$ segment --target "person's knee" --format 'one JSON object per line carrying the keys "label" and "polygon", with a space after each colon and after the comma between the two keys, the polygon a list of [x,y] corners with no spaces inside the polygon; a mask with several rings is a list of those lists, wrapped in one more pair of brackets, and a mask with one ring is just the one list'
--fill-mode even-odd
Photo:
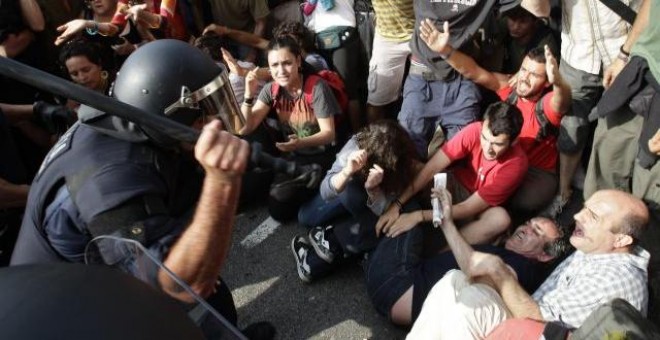
{"label": "person's knee", "polygon": [[573,116],[566,116],[562,119],[557,140],[557,149],[561,154],[572,155],[580,153],[583,149],[586,143],[588,136],[589,124],[587,119],[583,117]]}
{"label": "person's knee", "polygon": [[495,237],[501,234],[507,230],[511,223],[511,219],[509,215],[505,209],[501,207],[490,207],[480,216],[480,220],[486,222],[487,228],[484,232]]}
{"label": "person's knee", "polygon": [[413,287],[410,287],[395,303],[390,310],[390,321],[396,325],[409,326],[412,322],[412,309]]}

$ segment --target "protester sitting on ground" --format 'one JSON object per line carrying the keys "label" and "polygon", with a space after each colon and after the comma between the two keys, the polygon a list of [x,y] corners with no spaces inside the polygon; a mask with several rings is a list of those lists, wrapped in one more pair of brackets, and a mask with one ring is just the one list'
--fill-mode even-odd
{"label": "protester sitting on ground", "polygon": [[377,311],[397,325],[410,325],[416,319],[431,288],[450,270],[465,267],[474,251],[498,255],[515,272],[522,287],[528,292],[534,292],[548,275],[551,262],[563,256],[569,249],[563,230],[554,221],[541,217],[535,217],[521,225],[508,237],[502,246],[486,245],[470,246],[457,230],[452,218],[451,196],[445,189],[440,195],[434,188],[434,195],[438,196],[442,205],[444,218],[441,228],[447,243],[451,245],[451,251],[445,251],[427,258],[423,258],[424,244],[429,231],[416,228],[394,238],[384,238],[370,254],[365,268],[368,293]]}
{"label": "protester sitting on ground", "polygon": [[406,131],[395,121],[381,120],[367,126],[351,138],[337,155],[336,160],[321,183],[320,193],[300,208],[297,219],[301,225],[311,228],[307,236],[295,236],[292,241],[292,250],[296,259],[299,277],[307,283],[325,274],[338,265],[343,263],[345,258],[360,254],[373,248],[377,242],[374,225],[378,217],[398,194],[402,192],[422,165],[417,156],[411,140]]}
{"label": "protester sitting on ground", "polygon": [[[302,60],[300,48],[295,40],[287,36],[271,40],[268,56],[269,67],[274,80],[263,87],[259,94],[258,98],[254,98],[258,84],[257,69],[251,71],[246,77],[246,84],[245,98],[241,106],[242,113],[245,118],[245,125],[239,134],[248,135],[256,131],[272,109],[276,112],[277,120],[274,133],[278,135],[278,140],[268,142],[264,147],[267,150],[273,149],[300,163],[317,163],[324,169],[328,169],[334,160],[336,149],[336,131],[335,120],[342,112],[333,91],[324,79],[314,74]],[[295,217],[298,209],[302,203],[313,196],[318,188],[306,188],[301,192],[291,196],[292,201],[284,202],[279,200],[271,201],[274,205],[269,207],[271,216],[280,221]],[[278,184],[284,178],[276,180]]]}
{"label": "protester sitting on ground", "polygon": [[[327,62],[316,50],[313,33],[300,22],[284,22],[273,29],[273,39],[288,36],[297,41],[301,49],[301,54],[305,62],[309,64],[313,69],[317,71],[329,69]],[[250,46],[262,50],[267,50],[269,45],[270,41],[252,33],[246,32],[214,24],[205,27],[204,34],[213,32],[222,37],[226,37],[244,45]],[[259,74],[260,78],[268,81],[272,79],[268,68],[264,68]],[[241,67],[236,71],[240,74],[245,74],[254,68],[248,68],[237,65]],[[224,48],[228,53],[223,53],[227,59],[235,54],[228,48]]]}
{"label": "protester sitting on ground", "polygon": [[431,220],[432,210],[418,210],[401,213],[401,208],[432,181],[434,173],[451,170],[447,183],[457,203],[454,207],[455,217],[463,225],[461,232],[469,244],[479,244],[492,242],[509,227],[510,221],[508,213],[501,207],[522,183],[528,167],[528,160],[523,150],[517,141],[523,122],[522,116],[518,107],[502,102],[490,104],[486,111],[484,121],[472,123],[462,130],[433,155],[413,181],[380,218],[376,226],[376,234],[395,237],[414,228],[417,224]]}
{"label": "protester sitting on ground", "polygon": [[433,51],[446,55],[445,61],[463,76],[488,89],[496,92],[500,99],[517,106],[523,114],[523,126],[518,141],[528,158],[530,167],[523,183],[511,200],[510,206],[513,210],[532,215],[549,204],[555,196],[558,184],[556,172],[558,156],[556,144],[559,125],[563,114],[569,109],[571,102],[570,88],[559,73],[557,62],[551,53],[549,47],[533,49],[528,52],[515,78],[514,85],[510,86],[505,76],[483,69],[469,56],[451,46],[448,22],[444,22],[444,32],[439,32],[429,19],[422,21],[420,29],[420,37]]}
{"label": "protester sitting on ground", "polygon": [[507,33],[504,39],[504,46],[505,52],[502,72],[509,75],[518,71],[529,51],[536,48],[543,47],[547,45],[550,49],[553,56],[559,56],[559,46],[555,36],[545,20],[537,17],[522,7],[519,6],[504,13],[504,19]]}
{"label": "protester sitting on ground", "polygon": [[[451,271],[436,284],[425,301],[422,310],[409,335],[408,339],[433,338],[462,339],[483,338],[500,323],[509,318],[528,318],[541,321],[556,322],[570,328],[577,328],[599,306],[616,298],[624,299],[646,316],[648,299],[647,270],[650,256],[647,251],[636,245],[649,220],[649,211],[641,200],[627,193],[613,190],[602,190],[595,193],[586,201],[583,209],[573,217],[577,223],[569,241],[578,250],[560,264],[533,295],[529,295],[521,286],[516,276],[502,259],[495,255],[475,252],[461,265],[462,271]],[[457,245],[449,243],[453,250]]]}

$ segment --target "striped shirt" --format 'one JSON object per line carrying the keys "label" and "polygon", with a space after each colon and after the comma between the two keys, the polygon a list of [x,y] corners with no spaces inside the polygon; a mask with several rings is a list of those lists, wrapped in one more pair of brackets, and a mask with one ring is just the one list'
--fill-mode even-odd
{"label": "striped shirt", "polygon": [[560,264],[532,296],[538,304],[542,315],[545,321],[557,321],[571,328],[578,328],[590,314],[601,305],[619,297],[627,301],[645,316],[647,311],[648,297],[647,281],[648,277],[647,269],[650,258],[650,253],[640,247],[635,247],[631,253],[587,254],[577,251]]}
{"label": "striped shirt", "polygon": [[[624,43],[631,28],[620,16],[609,9],[598,0],[562,0],[561,56],[571,67],[593,74],[599,74],[602,66],[608,67],[618,55],[620,46]],[[642,0],[618,0],[636,10],[639,8]]]}
{"label": "striped shirt", "polygon": [[377,17],[376,24],[376,30],[379,35],[388,40],[400,42],[409,40],[413,31],[415,22],[415,18],[413,6],[413,0],[373,0],[372,4]]}

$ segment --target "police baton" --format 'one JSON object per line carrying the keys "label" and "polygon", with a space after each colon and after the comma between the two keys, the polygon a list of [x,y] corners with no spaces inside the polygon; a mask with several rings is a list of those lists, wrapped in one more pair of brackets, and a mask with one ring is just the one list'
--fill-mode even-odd
{"label": "police baton", "polygon": [[[191,144],[195,144],[200,134],[197,130],[160,115],[149,114],[143,110],[69,81],[5,57],[0,57],[0,75],[13,79],[50,93],[69,98],[108,114],[122,118],[142,126],[151,128],[179,141]],[[260,143],[252,142],[251,147],[251,153],[250,158],[251,166],[266,168],[293,176],[300,176],[312,171],[318,171],[317,167],[302,165],[273,156],[263,152]]]}

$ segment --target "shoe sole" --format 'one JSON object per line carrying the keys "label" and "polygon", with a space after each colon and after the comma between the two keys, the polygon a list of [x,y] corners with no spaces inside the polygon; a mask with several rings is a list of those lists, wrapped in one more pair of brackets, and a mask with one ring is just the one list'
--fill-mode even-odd
{"label": "shoe sole", "polygon": [[329,256],[325,253],[322,250],[317,243],[313,236],[313,234],[314,228],[308,232],[308,238],[310,241],[311,245],[315,252],[321,259],[330,264],[332,264],[334,259],[334,256]]}
{"label": "shoe sole", "polygon": [[296,267],[298,274],[299,278],[305,283],[310,283],[311,279],[302,272],[302,266],[301,259],[300,259],[295,247],[296,243],[299,239],[303,239],[302,243],[305,244],[310,245],[305,242],[303,237],[301,236],[297,236],[292,239],[290,247],[295,259],[296,263]]}

